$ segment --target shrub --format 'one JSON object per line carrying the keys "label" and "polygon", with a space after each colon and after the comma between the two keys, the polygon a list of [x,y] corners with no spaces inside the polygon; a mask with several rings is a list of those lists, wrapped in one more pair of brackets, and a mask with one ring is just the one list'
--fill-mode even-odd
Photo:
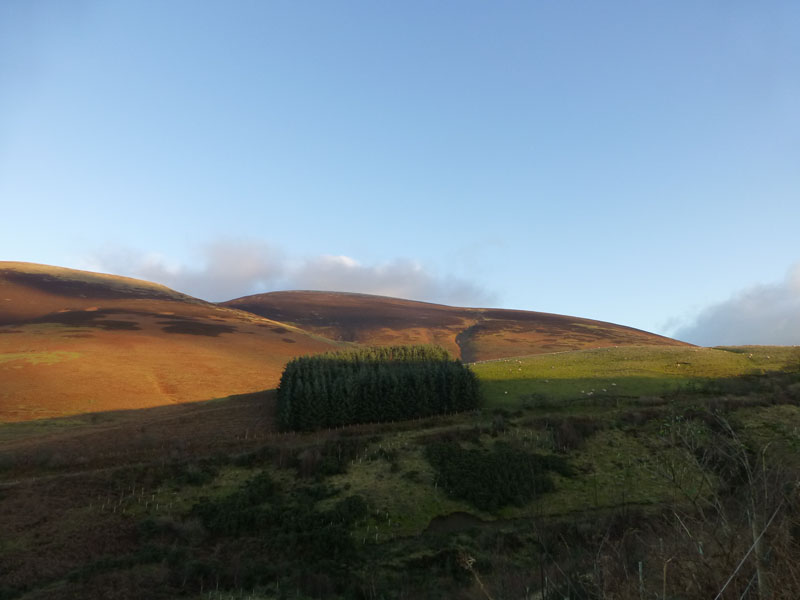
{"label": "shrub", "polygon": [[437,480],[450,497],[466,500],[481,510],[493,511],[510,504],[519,506],[523,505],[538,495],[552,490],[555,486],[546,471],[556,471],[565,475],[571,475],[571,469],[562,458],[553,456],[542,456],[521,451],[503,443],[496,444],[491,452],[475,449],[462,449],[458,444],[450,443],[430,444],[426,449],[426,457],[437,472]]}
{"label": "shrub", "polygon": [[603,428],[604,424],[593,417],[570,417],[561,419],[548,417],[530,420],[525,423],[535,428],[544,429],[552,432],[554,450],[564,453],[581,448],[589,437],[599,430]]}

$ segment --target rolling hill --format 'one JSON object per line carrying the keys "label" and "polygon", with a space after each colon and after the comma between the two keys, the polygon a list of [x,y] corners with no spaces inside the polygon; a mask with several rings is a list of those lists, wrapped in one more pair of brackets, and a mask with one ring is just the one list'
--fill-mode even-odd
{"label": "rolling hill", "polygon": [[517,310],[475,308],[462,308],[363,294],[305,291],[289,291],[253,295],[225,302],[224,306],[243,310],[271,319],[287,323],[335,340],[377,345],[423,343],[439,344],[467,362],[518,356],[612,346],[647,345],[687,346],[682,342],[624,326],[598,321],[561,315]]}
{"label": "rolling hill", "polygon": [[199,300],[156,284],[128,278],[26,263],[0,262],[0,423],[114,409],[133,409],[208,399],[275,387],[285,363],[294,356],[336,348],[336,343],[265,318]]}
{"label": "rolling hill", "polygon": [[[733,572],[730,598],[749,597],[758,558],[751,555],[754,519],[772,515],[759,536],[770,554],[764,572],[776,593],[764,597],[797,598],[800,548],[787,534],[798,519],[797,503],[786,502],[798,479],[797,433],[800,422],[800,349],[793,347],[698,348],[620,326],[555,315],[484,309],[463,309],[370,296],[300,292],[270,294],[274,319],[202,301],[149,282],[21,263],[0,263],[0,422],[0,434],[0,564],[0,598],[25,600],[83,598],[329,597],[450,598],[597,597],[713,597]],[[275,391],[230,395],[236,390],[271,387],[289,355],[365,343],[408,342],[438,342],[460,353],[529,352],[472,365],[486,396],[482,409],[410,421],[368,423],[307,434],[277,431],[272,413]],[[578,349],[554,353],[553,342]]]}
{"label": "rolling hill", "polygon": [[326,292],[276,292],[245,297],[219,304],[210,303],[151,282],[116,276],[28,263],[0,261],[0,423],[108,410],[145,408],[249,393],[276,387],[285,363],[293,357],[359,344],[375,345],[425,343],[439,344],[467,362],[599,347],[641,345],[686,346],[680,342],[624,326],[568,316],[513,310],[462,308],[369,295]]}

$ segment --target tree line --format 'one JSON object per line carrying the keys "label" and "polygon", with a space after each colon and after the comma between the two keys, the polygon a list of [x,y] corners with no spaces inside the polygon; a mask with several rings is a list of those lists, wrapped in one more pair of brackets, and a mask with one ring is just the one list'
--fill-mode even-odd
{"label": "tree line", "polygon": [[287,364],[278,387],[278,421],[280,429],[308,431],[360,423],[396,421],[475,409],[480,403],[479,383],[474,373],[459,360],[455,360],[441,347],[429,345],[366,348],[349,352],[340,352],[296,358]]}

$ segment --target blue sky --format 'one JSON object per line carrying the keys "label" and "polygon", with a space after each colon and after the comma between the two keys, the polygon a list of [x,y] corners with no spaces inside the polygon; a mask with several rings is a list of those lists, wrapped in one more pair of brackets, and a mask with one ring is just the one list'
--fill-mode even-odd
{"label": "blue sky", "polygon": [[445,2],[161,2],[7,0],[0,4],[0,259],[37,262],[151,278],[211,300],[294,287],[374,292],[461,305],[488,305],[570,314],[616,322],[704,343],[800,343],[800,99],[800,4],[793,2]]}

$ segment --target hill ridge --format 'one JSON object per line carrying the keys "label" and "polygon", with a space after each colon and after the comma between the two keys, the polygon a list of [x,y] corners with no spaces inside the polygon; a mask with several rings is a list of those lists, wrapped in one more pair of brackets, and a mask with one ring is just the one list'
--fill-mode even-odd
{"label": "hill ridge", "polygon": [[487,308],[466,308],[379,295],[344,292],[304,290],[286,290],[244,296],[221,304],[296,325],[335,340],[363,343],[438,343],[467,361],[594,347],[639,344],[668,345],[691,345],[684,342],[624,325],[581,317],[517,309]]}
{"label": "hill ridge", "polygon": [[16,421],[114,409],[130,409],[196,401],[275,388],[286,363],[297,356],[362,345],[438,344],[467,362],[596,347],[635,345],[687,345],[680,342],[628,327],[584,318],[509,309],[460,307],[359,293],[304,291],[269,292],[215,304],[145,280],[30,263],[0,261],[0,421]]}

